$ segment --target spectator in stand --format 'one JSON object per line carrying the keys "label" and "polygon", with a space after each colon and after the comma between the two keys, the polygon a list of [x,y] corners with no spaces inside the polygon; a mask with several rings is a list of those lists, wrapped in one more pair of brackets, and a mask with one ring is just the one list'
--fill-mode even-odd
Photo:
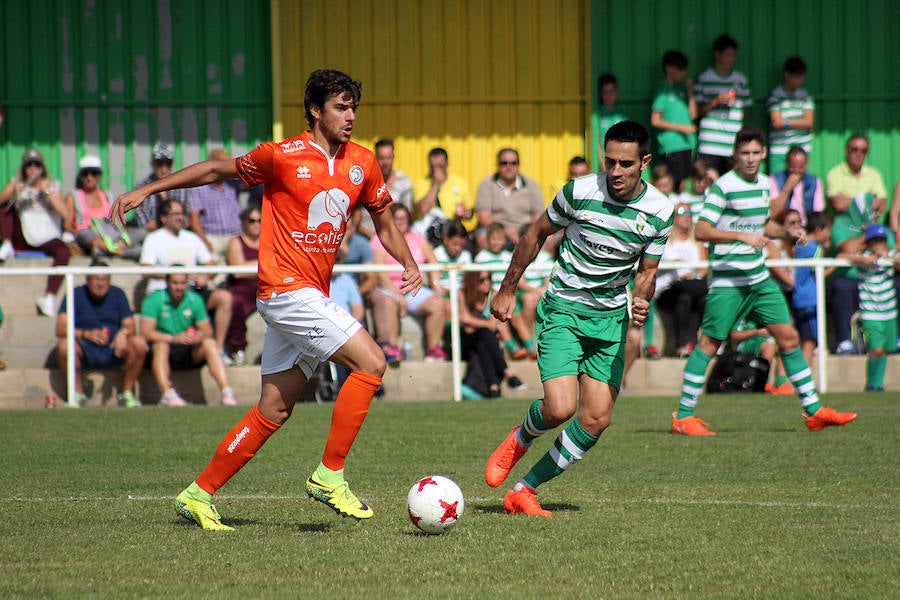
{"label": "spectator in stand", "polygon": [[746,109],[752,105],[752,98],[747,78],[740,72],[734,69],[738,48],[737,41],[726,33],[716,38],[713,44],[714,64],[701,73],[697,78],[694,91],[700,118],[698,158],[703,160],[720,174],[724,174],[732,168],[732,154],[735,135],[741,128],[746,115]]}
{"label": "spectator in stand", "polygon": [[189,289],[188,276],[182,273],[170,273],[165,276],[166,288],[154,292],[146,297],[142,305],[140,326],[142,335],[151,345],[153,375],[162,394],[159,404],[164,406],[179,407],[188,405],[171,383],[171,370],[201,368],[204,363],[208,364],[210,372],[221,390],[223,405],[237,405],[233,390],[228,384],[226,369],[213,335],[212,329],[203,299],[195,292]]}
{"label": "spectator in stand", "polygon": [[591,152],[597,152],[597,160],[602,171],[606,170],[605,163],[604,142],[605,136],[610,127],[621,121],[628,120],[628,116],[623,108],[618,104],[619,92],[617,77],[612,73],[607,72],[599,75],[597,85],[597,96],[599,100],[598,111],[591,116],[591,130],[592,134],[591,147]]}
{"label": "spectator in stand", "polygon": [[[146,340],[136,333],[133,314],[124,291],[120,287],[112,286],[110,274],[86,274],[85,284],[74,289],[75,382],[76,397],[68,402],[70,406],[83,406],[85,402],[82,373],[83,369],[101,369],[124,368],[123,384],[117,397],[119,405],[131,408],[140,407],[141,403],[135,396],[135,384],[143,367],[148,348]],[[67,340],[67,306],[64,298],[57,317],[55,332],[59,340],[57,347],[60,366],[65,369],[68,355]],[[105,267],[109,265],[94,261],[91,266]]]}
{"label": "spectator in stand", "polygon": [[[375,156],[388,189],[394,201],[404,205],[412,212],[414,208],[413,193],[413,184],[409,177],[399,170],[394,168],[395,153],[393,140],[388,139],[381,139],[375,142],[374,150]],[[373,220],[367,211],[358,205],[358,210],[354,211],[353,217],[356,221],[354,225],[355,229],[370,239],[375,236]]]}
{"label": "spectator in stand", "polygon": [[[241,207],[238,195],[244,186],[237,178],[189,189],[190,207],[188,228],[201,238],[217,262],[221,261],[226,255],[231,240],[242,233]],[[230,159],[229,153],[223,149],[214,149],[208,153],[208,160],[225,160]]]}
{"label": "spectator in stand", "polygon": [[651,123],[656,130],[660,162],[667,166],[674,180],[674,189],[682,192],[682,182],[690,176],[693,160],[693,153],[697,145],[696,127],[693,122],[697,116],[697,108],[693,92],[693,80],[686,76],[688,63],[687,57],[679,50],[669,50],[663,55],[662,62],[664,79],[656,94],[651,107]]}
{"label": "spectator in stand", "polygon": [[[660,308],[672,312],[673,331],[666,333],[672,335],[675,341],[675,355],[685,359],[694,349],[708,291],[706,281],[707,269],[690,267],[674,270],[665,270],[658,276],[656,288],[657,304]],[[691,206],[683,202],[676,205],[673,227],[661,259],[662,262],[697,262],[707,260],[708,254],[705,246],[694,238]]]}
{"label": "spectator in stand", "polygon": [[845,160],[831,169],[826,176],[826,194],[829,205],[828,210],[835,214],[843,213],[847,211],[852,201],[861,193],[874,195],[872,206],[880,216],[885,211],[887,192],[881,173],[876,169],[864,164],[869,150],[869,140],[863,133],[853,133],[845,145]]}
{"label": "spectator in stand", "polygon": [[[143,243],[140,263],[144,266],[166,266],[177,265],[192,266],[217,264],[208,248],[198,235],[184,228],[186,212],[181,203],[176,200],[168,200],[160,208],[160,216],[164,227],[148,234]],[[231,293],[226,289],[209,289],[207,285],[211,277],[207,274],[192,274],[189,279],[190,286],[204,299],[207,310],[214,314],[214,336],[225,364],[230,366],[231,360],[224,348],[225,339],[231,319],[233,302]],[[164,274],[146,274],[142,276],[147,280],[147,295],[166,287]]]}
{"label": "spectator in stand", "polygon": [[543,213],[545,206],[539,184],[534,179],[520,174],[519,169],[520,160],[518,151],[511,148],[502,148],[497,155],[498,171],[484,179],[477,189],[475,206],[480,227],[476,234],[479,249],[486,248],[486,228],[494,223],[502,224],[511,249],[519,240],[519,231],[523,225],[530,225]]}
{"label": "spectator in stand", "polygon": [[[0,236],[4,241],[0,249],[0,258],[7,260],[13,256],[15,251],[39,251],[52,257],[54,266],[67,266],[71,257],[71,250],[61,238],[63,234],[63,223],[68,223],[71,218],[61,194],[59,182],[52,179],[47,171],[42,153],[35,149],[29,149],[24,153],[17,177],[11,180],[0,193]],[[49,317],[55,317],[56,296],[63,279],[62,275],[50,275],[47,280],[44,294],[36,302],[38,314]]]}
{"label": "spectator in stand", "polygon": [[701,211],[705,202],[709,187],[720,175],[713,169],[709,168],[704,160],[698,160],[693,163],[689,179],[687,181],[686,189],[681,193],[680,200],[691,208],[693,225],[696,225]]}
{"label": "spectator in stand", "polygon": [[770,179],[772,197],[777,197],[782,189],[787,190],[788,198],[786,208],[796,210],[800,217],[801,224],[805,226],[807,215],[813,212],[821,212],[825,210],[824,187],[818,177],[807,172],[808,162],[808,155],[806,150],[799,146],[792,146],[787,154],[786,163],[786,170],[774,172]]}
{"label": "spectator in stand", "polygon": [[[129,227],[133,226],[141,228],[148,233],[162,227],[160,208],[167,200],[178,200],[187,214],[190,214],[190,195],[188,189],[177,189],[152,195],[141,205],[134,210],[132,215],[126,217],[126,223]],[[153,147],[151,165],[154,171],[134,186],[138,188],[163,178],[172,172],[174,156],[174,151],[168,144],[160,142]]]}
{"label": "spectator in stand", "polygon": [[[256,311],[256,297],[259,280],[257,271],[252,273],[237,273],[229,275],[227,281],[227,288],[232,297],[232,312],[226,340],[232,352],[231,357],[232,366],[245,366],[247,362],[246,350],[247,344],[247,318]],[[241,213],[242,233],[230,240],[226,256],[227,264],[231,266],[251,266],[258,267],[258,259],[261,225],[261,210],[255,207],[249,207]]]}
{"label": "spectator in stand", "polygon": [[[388,322],[378,324],[378,341],[384,350],[387,362],[397,362],[399,358],[387,352],[396,349],[399,333],[399,317],[409,314],[423,319],[426,354],[426,360],[446,360],[447,355],[442,346],[443,330],[448,317],[443,300],[440,296],[436,295],[430,286],[423,285],[417,294],[404,294],[399,291],[402,286],[401,271],[379,273],[380,291],[387,296],[393,304],[393,311],[387,311]],[[405,239],[416,263],[420,265],[424,263],[436,264],[437,262],[431,245],[425,237],[409,229],[410,221],[410,211],[401,204],[392,204],[390,208],[394,223]],[[375,264],[399,265],[376,237],[370,242]],[[426,280],[433,282],[439,274],[435,272],[427,272]]]}
{"label": "spectator in stand", "polygon": [[771,125],[770,144],[768,154],[769,173],[778,173],[784,170],[787,155],[792,146],[799,146],[808,154],[811,150],[811,146],[815,116],[815,105],[812,97],[803,87],[806,78],[807,66],[799,56],[792,56],[785,61],[783,71],[783,83],[773,91],[767,102],[767,108]]}
{"label": "spectator in stand", "polygon": [[[437,263],[461,265],[471,264],[473,260],[470,252],[466,247],[468,240],[468,233],[460,218],[448,222],[444,228],[443,243],[434,249],[434,253]],[[436,294],[445,300],[445,308],[449,316],[449,294],[451,273],[447,271],[437,273],[438,277],[432,287]],[[457,272],[456,277],[461,277]]]}
{"label": "spectator in stand", "polygon": [[510,389],[519,390],[525,387],[519,378],[508,368],[498,337],[500,330],[509,326],[490,315],[490,304],[492,297],[491,272],[467,271],[463,277],[463,284],[460,293],[460,355],[468,364],[463,386],[464,396],[469,399],[479,399],[484,397],[497,398],[501,396],[501,383],[505,380]]}
{"label": "spectator in stand", "polygon": [[413,191],[415,206],[414,214],[416,220],[410,229],[425,237],[434,245],[440,243],[444,222],[454,218],[460,218],[468,231],[474,231],[478,223],[475,211],[475,200],[470,194],[468,182],[458,176],[448,173],[449,158],[445,149],[436,146],[428,154],[429,172],[427,176],[414,182]]}
{"label": "spectator in stand", "polygon": [[891,230],[898,234],[900,237],[900,180],[895,185],[892,194],[892,200],[888,220],[888,224]]}
{"label": "spectator in stand", "polygon": [[[801,341],[801,349],[807,364],[812,365],[813,354],[818,342],[817,298],[815,273],[811,267],[795,267],[794,272],[794,291],[790,299],[793,320]],[[823,211],[808,214],[805,227],[806,231],[805,243],[799,240],[794,249],[794,257],[798,259],[823,258],[826,249],[830,243],[831,225]],[[835,267],[830,267],[825,270],[825,278],[830,275]]]}
{"label": "spectator in stand", "polygon": [[[769,365],[769,372],[774,371],[774,363],[776,359],[778,347],[770,331],[765,327],[758,324],[746,316],[737,322],[728,336],[728,340],[735,352],[752,355],[766,360]],[[783,382],[773,385],[767,381],[764,388],[766,393],[777,394],[794,394],[794,388],[786,378]]]}
{"label": "spectator in stand", "polygon": [[559,180],[555,182],[548,191],[548,195],[544,199],[545,206],[548,205],[563,186],[570,181],[583,176],[591,174],[590,163],[581,155],[573,157],[568,163],[567,176],[566,180]]}
{"label": "spectator in stand", "polygon": [[[365,306],[356,281],[350,273],[333,271],[330,284],[329,297],[339,306],[365,326]],[[336,382],[339,388],[350,375],[350,369],[342,365],[332,363],[335,367],[337,375]],[[345,236],[337,252],[336,265],[344,262],[349,250],[349,239]],[[326,368],[330,369],[329,363],[321,363],[320,368],[320,373]]]}
{"label": "spectator in stand", "polygon": [[110,211],[110,204],[107,194],[100,186],[102,175],[102,161],[98,156],[86,155],[79,162],[79,171],[76,181],[76,189],[65,196],[65,201],[70,218],[67,229],[72,232],[79,247],[88,255],[106,255],[137,259],[140,253],[140,246],[135,247],[130,235],[126,230],[115,227],[107,217]]}

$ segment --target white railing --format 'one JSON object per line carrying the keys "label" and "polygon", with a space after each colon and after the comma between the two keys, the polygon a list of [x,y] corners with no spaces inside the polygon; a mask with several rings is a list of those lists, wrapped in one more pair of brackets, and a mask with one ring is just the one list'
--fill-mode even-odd
{"label": "white railing", "polygon": [[[827,392],[827,362],[825,284],[824,270],[833,266],[851,266],[852,262],[842,259],[773,259],[765,261],[768,267],[812,267],[815,272],[817,301],[817,337],[819,351],[817,355],[818,391]],[[160,267],[120,266],[99,267],[81,266],[59,267],[0,267],[0,276],[63,275],[65,283],[67,315],[74,315],[74,299],[75,277],[90,273],[116,275],[139,275],[160,273]],[[453,400],[462,400],[461,390],[462,370],[461,364],[459,330],[459,273],[466,271],[505,271],[505,267],[490,266],[481,264],[459,265],[427,265],[419,265],[422,272],[442,271],[450,273],[451,337],[451,356],[453,383]],[[75,355],[74,318],[68,318],[67,323],[67,398],[75,399]],[[189,273],[226,274],[256,272],[252,266],[217,266],[169,267],[163,270],[172,273]],[[403,270],[398,266],[365,264],[359,265],[335,265],[335,272],[386,272]],[[659,270],[696,269],[705,269],[709,267],[708,261],[690,262],[661,262]]]}

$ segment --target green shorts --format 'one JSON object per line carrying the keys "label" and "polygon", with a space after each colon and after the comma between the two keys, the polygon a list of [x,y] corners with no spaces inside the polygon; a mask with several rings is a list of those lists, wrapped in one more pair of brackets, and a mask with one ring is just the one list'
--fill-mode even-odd
{"label": "green shorts", "polygon": [[593,311],[587,316],[589,309],[578,308],[579,312],[572,311],[572,302],[561,301],[545,295],[538,305],[536,323],[538,347],[538,365],[542,381],[562,376],[585,374],[599,381],[605,382],[618,390],[623,376],[625,341],[628,328],[628,317],[625,309],[614,311]]}
{"label": "green shorts", "polygon": [[878,320],[862,319],[864,338],[866,343],[866,347],[870,350],[881,348],[889,353],[894,352],[897,346],[897,321],[895,317],[887,320]]}
{"label": "green shorts", "polygon": [[735,323],[746,317],[752,321],[761,325],[792,323],[790,313],[783,293],[772,279],[768,279],[752,287],[728,288],[713,287],[707,297],[701,328],[703,333],[712,339],[721,341],[726,340]]}
{"label": "green shorts", "polygon": [[758,355],[764,342],[770,341],[775,342],[768,336],[753,336],[742,341],[735,345],[735,350],[740,353]]}

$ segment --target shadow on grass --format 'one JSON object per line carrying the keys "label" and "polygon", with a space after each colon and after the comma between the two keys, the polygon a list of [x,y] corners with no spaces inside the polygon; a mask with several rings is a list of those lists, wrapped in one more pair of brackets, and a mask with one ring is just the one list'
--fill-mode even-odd
{"label": "shadow on grass", "polygon": [[[466,509],[485,514],[505,514],[506,512],[503,506],[502,502],[494,503],[467,503]],[[542,503],[541,505],[545,510],[549,510],[553,512],[577,512],[581,510],[579,506],[566,503]]]}

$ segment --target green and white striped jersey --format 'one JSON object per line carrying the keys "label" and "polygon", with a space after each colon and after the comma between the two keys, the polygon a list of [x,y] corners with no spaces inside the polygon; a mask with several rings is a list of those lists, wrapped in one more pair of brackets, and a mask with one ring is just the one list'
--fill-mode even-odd
{"label": "green and white striped jersey", "polygon": [[[769,113],[779,111],[784,119],[791,121],[801,118],[807,110],[814,110],[815,106],[813,99],[805,89],[800,88],[791,93],[786,92],[782,86],[778,86],[772,93],[767,102],[767,109]],[[811,150],[812,133],[810,129],[790,129],[772,130],[770,134],[769,149],[770,155],[786,155],[790,147],[794,145],[801,146],[808,154]]]}
{"label": "green and white striped jersey", "polygon": [[[711,185],[699,219],[705,220],[718,229],[726,231],[762,234],[769,218],[770,184],[768,177],[760,174],[755,182],[747,182],[732,169]],[[710,287],[745,287],[761,283],[769,277],[764,252],[742,242],[709,244],[710,273]]]}
{"label": "green and white striped jersey", "polygon": [[725,104],[714,107],[704,115],[699,124],[699,143],[698,154],[732,157],[735,136],[743,124],[744,110],[753,104],[747,79],[743,74],[736,70],[725,76],[720,75],[711,67],[701,73],[697,78],[694,89],[697,104],[710,102],[721,93],[735,90],[735,100],[731,106]]}
{"label": "green and white striped jersey", "polygon": [[565,229],[557,260],[550,278],[547,295],[583,306],[587,309],[615,310],[625,308],[627,301],[626,286],[639,259],[644,255],[658,260],[664,251],[673,222],[674,204],[649,183],[639,197],[629,202],[621,202],[608,195],[606,173],[588,175],[569,182],[560,190],[545,212],[554,225]]}
{"label": "green and white striped jersey", "polygon": [[[882,321],[897,318],[897,302],[893,279],[894,269],[893,264],[886,264],[864,265],[859,265],[858,272],[859,306],[862,319]],[[863,255],[873,255],[869,249],[862,252]],[[894,256],[897,251],[890,251],[890,257]]]}
{"label": "green and white striped jersey", "polygon": [[[478,252],[474,258],[474,263],[479,264],[483,264],[490,267],[508,267],[512,256],[512,252],[508,250],[502,250],[498,253],[494,253],[486,248]],[[491,272],[492,282],[492,287],[498,290],[505,276],[505,270]]]}

